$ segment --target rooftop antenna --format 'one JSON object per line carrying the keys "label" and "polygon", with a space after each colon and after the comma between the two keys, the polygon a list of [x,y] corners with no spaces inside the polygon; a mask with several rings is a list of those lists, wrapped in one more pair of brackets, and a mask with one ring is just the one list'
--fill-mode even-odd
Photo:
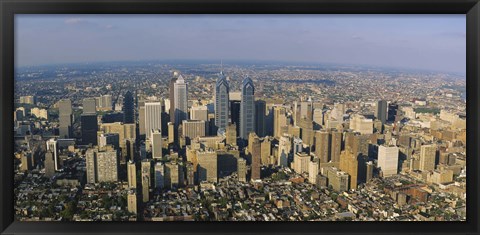
{"label": "rooftop antenna", "polygon": [[221,59],[221,72],[223,72],[223,59]]}

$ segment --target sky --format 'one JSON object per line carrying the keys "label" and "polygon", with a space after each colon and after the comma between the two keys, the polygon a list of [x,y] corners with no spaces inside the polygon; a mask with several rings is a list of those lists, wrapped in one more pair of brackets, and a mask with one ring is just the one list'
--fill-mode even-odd
{"label": "sky", "polygon": [[368,65],[462,73],[466,72],[466,15],[24,15],[20,14],[15,17],[15,63],[16,67],[65,63],[153,60],[222,60],[251,60]]}

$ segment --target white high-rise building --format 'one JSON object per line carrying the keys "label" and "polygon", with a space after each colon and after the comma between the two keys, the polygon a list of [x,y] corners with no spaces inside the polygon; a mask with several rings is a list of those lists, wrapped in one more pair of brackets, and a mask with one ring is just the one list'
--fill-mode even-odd
{"label": "white high-rise building", "polygon": [[310,161],[308,167],[308,171],[309,177],[308,179],[310,183],[315,184],[316,182],[317,176],[319,172],[319,165],[318,161]]}
{"label": "white high-rise building", "polygon": [[47,151],[51,151],[53,153],[54,159],[54,164],[56,172],[58,169],[59,171],[58,156],[57,142],[56,140],[52,138],[47,141],[46,142]]}
{"label": "white high-rise building", "polygon": [[188,88],[187,84],[181,74],[178,78],[177,80],[174,84],[174,94],[175,98],[174,100],[175,124],[178,128],[178,125],[182,123],[183,120],[187,120],[188,116],[187,117],[188,111],[188,98],[187,96],[188,92]]}
{"label": "white high-rise building", "polygon": [[153,130],[161,130],[161,122],[162,106],[161,102],[146,102],[145,105],[145,130],[146,138],[151,138],[151,133],[152,135]]}
{"label": "white high-rise building", "polygon": [[398,173],[398,167],[399,151],[398,147],[394,146],[379,146],[378,151],[378,163],[377,165],[383,173],[383,177],[386,177],[394,175]]}
{"label": "white high-rise building", "polygon": [[151,145],[152,154],[152,158],[157,159],[163,158],[162,157],[162,135],[161,131],[157,129],[152,131],[150,139]]}

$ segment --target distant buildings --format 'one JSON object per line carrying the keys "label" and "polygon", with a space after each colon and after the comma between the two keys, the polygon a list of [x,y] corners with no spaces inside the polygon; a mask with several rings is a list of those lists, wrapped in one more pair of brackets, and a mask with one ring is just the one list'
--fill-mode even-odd
{"label": "distant buildings", "polygon": [[21,96],[19,100],[19,103],[24,104],[34,104],[32,105],[36,104],[36,97],[34,96]]}

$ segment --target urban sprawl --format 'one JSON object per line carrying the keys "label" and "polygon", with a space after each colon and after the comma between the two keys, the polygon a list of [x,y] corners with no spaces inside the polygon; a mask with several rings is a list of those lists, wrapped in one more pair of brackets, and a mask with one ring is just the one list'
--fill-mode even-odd
{"label": "urban sprawl", "polygon": [[348,66],[283,65],[267,64],[174,64],[149,62],[137,63],[108,63],[18,68],[16,76],[14,122],[15,138],[15,220],[28,221],[346,221],[464,221],[466,217],[466,124],[465,77],[451,74]]}

